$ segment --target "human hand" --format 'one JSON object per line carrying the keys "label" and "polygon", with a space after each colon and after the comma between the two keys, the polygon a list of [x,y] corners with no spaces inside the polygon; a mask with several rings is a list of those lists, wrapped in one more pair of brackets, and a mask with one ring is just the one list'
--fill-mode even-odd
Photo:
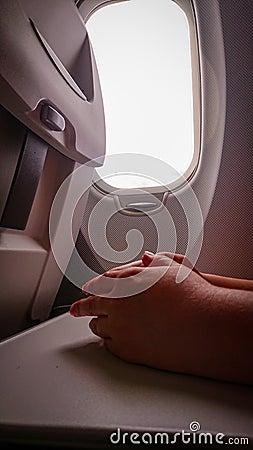
{"label": "human hand", "polygon": [[[94,334],[102,338],[107,348],[113,353],[126,361],[139,363],[163,369],[192,373],[198,373],[196,365],[196,348],[203,346],[203,338],[202,331],[207,329],[207,318],[203,313],[208,307],[213,295],[213,287],[196,273],[192,271],[182,283],[176,283],[176,277],[181,264],[162,254],[160,259],[156,258],[156,263],[164,261],[171,264],[165,269],[161,266],[144,267],[144,263],[139,261],[137,265],[132,264],[109,271],[84,285],[84,291],[96,291],[97,286],[101,290],[104,280],[109,278],[112,292],[117,281],[131,277],[131,285],[136,286],[138,292],[139,280],[135,275],[140,275],[144,284],[154,277],[160,280],[145,291],[129,297],[117,298],[111,298],[108,291],[106,298],[96,295],[92,295],[73,304],[70,311],[73,316],[98,316],[90,321],[90,327]],[[200,359],[207,359],[208,355],[202,348]]]}
{"label": "human hand", "polygon": [[143,255],[141,260],[136,261],[123,265],[113,268],[102,274],[86,282],[82,289],[85,294],[96,294],[108,296],[107,294],[113,289],[110,287],[110,283],[108,283],[108,278],[124,278],[132,276],[137,275],[138,271],[134,269],[140,267],[145,267],[170,266],[174,260],[176,263],[183,265],[189,269],[194,271],[202,276],[197,270],[185,256],[180,254],[175,254],[168,252],[160,252],[155,254],[146,250]]}

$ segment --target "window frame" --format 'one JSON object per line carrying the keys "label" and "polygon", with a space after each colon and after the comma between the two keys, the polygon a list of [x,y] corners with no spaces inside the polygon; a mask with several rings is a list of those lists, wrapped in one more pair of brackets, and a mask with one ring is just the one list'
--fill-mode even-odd
{"label": "window frame", "polygon": [[[178,5],[185,15],[188,21],[190,37],[190,50],[192,73],[192,88],[193,110],[193,122],[194,144],[193,156],[190,165],[183,175],[174,181],[164,186],[156,186],[133,188],[118,188],[107,183],[104,179],[100,178],[92,184],[101,193],[114,196],[114,191],[117,191],[117,198],[120,190],[124,191],[124,195],[134,193],[135,194],[139,190],[156,195],[177,191],[182,188],[191,181],[195,174],[199,165],[201,154],[201,140],[202,118],[201,78],[199,45],[197,24],[194,6],[192,0],[170,0]],[[92,0],[89,5],[89,10],[85,6],[85,2],[81,3],[80,8],[83,4],[84,8],[81,12],[86,24],[92,15],[102,8],[112,4],[128,1],[129,0]],[[96,171],[96,178],[100,177]]]}

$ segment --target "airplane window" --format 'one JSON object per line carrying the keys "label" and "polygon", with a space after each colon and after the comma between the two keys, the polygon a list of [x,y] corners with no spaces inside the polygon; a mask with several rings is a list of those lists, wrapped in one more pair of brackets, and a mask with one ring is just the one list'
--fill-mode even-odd
{"label": "airplane window", "polygon": [[[101,85],[104,103],[107,139],[106,144],[106,155],[125,153],[148,155],[164,161],[176,170],[168,175],[168,185],[190,170],[196,162],[196,137],[194,131],[195,109],[193,89],[192,50],[190,39],[190,29],[187,17],[183,10],[172,0],[132,0],[109,4],[96,10],[91,16],[86,24],[96,58]],[[159,174],[153,174],[152,179],[135,172],[135,166],[130,173],[117,172],[105,179],[106,183],[117,188],[130,188],[154,186],[159,185]]]}

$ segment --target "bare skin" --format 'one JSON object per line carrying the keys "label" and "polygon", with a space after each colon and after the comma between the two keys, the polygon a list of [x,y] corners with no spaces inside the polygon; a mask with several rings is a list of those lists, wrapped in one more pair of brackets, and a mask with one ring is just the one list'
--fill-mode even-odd
{"label": "bare skin", "polygon": [[[114,298],[92,295],[73,304],[70,311],[73,316],[97,316],[90,321],[90,327],[94,334],[102,338],[106,347],[114,354],[129,362],[138,363],[157,368],[176,372],[185,373],[242,383],[253,384],[253,281],[232,279],[199,273],[194,267],[184,282],[176,283],[176,276],[181,264],[186,264],[189,268],[190,264],[182,255],[172,255],[168,253],[153,255],[146,252],[141,261],[113,269],[85,284],[83,288],[84,292],[90,292],[108,276],[113,284],[118,278],[133,277],[131,283],[136,283],[134,275],[141,273],[143,277],[148,277],[170,264],[166,272],[156,284],[139,294],[123,298]],[[152,261],[152,266],[148,267]]]}

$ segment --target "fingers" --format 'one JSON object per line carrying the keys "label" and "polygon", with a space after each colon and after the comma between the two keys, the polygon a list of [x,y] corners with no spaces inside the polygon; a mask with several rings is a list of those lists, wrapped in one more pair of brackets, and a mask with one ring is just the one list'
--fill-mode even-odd
{"label": "fingers", "polygon": [[108,299],[103,298],[94,296],[89,296],[88,298],[82,299],[72,304],[72,305],[70,309],[70,314],[75,317],[86,316],[107,316],[109,311],[109,303]]}
{"label": "fingers", "polygon": [[97,317],[99,318],[94,318],[90,321],[89,326],[91,330],[95,335],[104,339],[110,339],[110,332],[109,321],[107,317]]}
{"label": "fingers", "polygon": [[89,287],[95,282],[100,282],[100,278],[101,280],[103,276],[104,278],[104,274],[102,274],[98,276],[94,278],[93,278],[85,283],[82,287],[82,292],[85,293],[90,294],[93,292],[91,292]]}
{"label": "fingers", "polygon": [[93,279],[88,281],[82,288],[83,293],[84,293],[88,295],[93,295],[99,297],[110,297],[110,294],[113,288],[113,281],[110,277],[103,274]]}
{"label": "fingers", "polygon": [[[94,295],[102,297],[110,297],[110,293],[112,292],[114,285],[112,281],[113,278],[125,278],[133,276],[138,274],[144,268],[148,266],[152,263],[152,267],[161,266],[170,266],[172,263],[174,254],[167,252],[156,253],[156,255],[151,252],[146,251],[143,256],[142,259],[137,261],[114,268],[109,270],[103,274],[93,279],[86,282],[82,288],[82,291],[87,294]],[[183,260],[183,255],[176,255],[182,258]]]}
{"label": "fingers", "polygon": [[104,273],[104,276],[111,276],[111,273],[117,271],[122,271],[120,270],[125,269],[131,267],[143,267],[143,263],[142,260],[137,260],[139,261],[136,261],[113,268]]}
{"label": "fingers", "polygon": [[145,252],[142,258],[142,263],[143,261],[144,266],[148,266],[152,265],[152,267],[159,266],[168,266],[172,264],[173,260],[173,254],[167,253],[169,252],[159,253],[153,255],[149,252]]}
{"label": "fingers", "polygon": [[158,263],[159,259],[161,263],[166,261],[166,259],[173,260],[178,263],[180,264],[185,260],[183,259],[187,260],[187,258],[183,255],[170,252],[159,252],[155,254],[148,252],[145,251],[142,258],[142,261],[145,266],[148,265],[155,259],[156,259]]}
{"label": "fingers", "polygon": [[[133,267],[143,267],[143,263],[142,260],[138,260],[124,265],[113,268],[102,274],[90,280],[83,285],[82,290],[85,293],[91,293],[92,295],[92,287],[93,283],[103,283],[103,277],[113,277],[118,276],[114,273],[120,272],[125,269],[127,269]],[[127,276],[129,275],[125,275],[123,276]]]}
{"label": "fingers", "polygon": [[115,287],[116,279],[129,277],[133,276],[137,274],[145,268],[143,267],[138,267],[131,266],[118,270],[109,272],[105,275],[100,276],[93,279],[84,285],[82,289],[84,293],[101,297],[110,297]]}
{"label": "fingers", "polygon": [[144,266],[149,266],[152,262],[152,267],[157,266],[171,265],[172,261],[172,259],[175,263],[180,264],[182,264],[191,269],[197,273],[200,274],[197,269],[193,266],[191,262],[185,255],[168,252],[160,252],[156,254],[153,254],[149,252],[145,252],[142,258],[142,261]]}
{"label": "fingers", "polygon": [[105,273],[105,276],[112,278],[126,278],[132,276],[133,276],[139,273],[143,270],[143,265],[142,267],[134,266],[126,266],[126,267],[121,269],[109,271]]}

